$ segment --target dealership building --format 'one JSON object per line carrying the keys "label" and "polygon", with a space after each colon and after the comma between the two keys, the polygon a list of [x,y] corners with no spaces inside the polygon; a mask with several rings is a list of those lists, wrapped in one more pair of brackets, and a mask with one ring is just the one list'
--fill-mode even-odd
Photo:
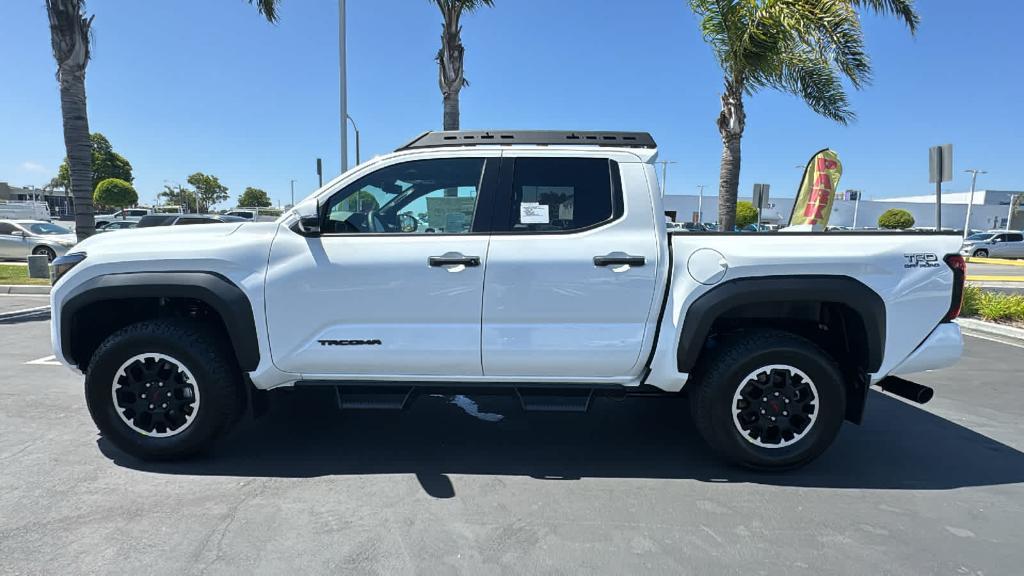
{"label": "dealership building", "polygon": [[[894,208],[905,209],[913,215],[916,227],[935,227],[935,195],[927,195],[887,198],[863,199],[857,200],[857,192],[849,190],[838,194],[834,202],[828,225],[863,228],[877,227],[878,217],[887,210]],[[1024,191],[979,190],[974,193],[970,228],[981,230],[1006,228],[1013,196],[1024,195]],[[717,196],[677,195],[666,195],[665,200],[665,211],[675,211],[679,222],[695,221],[714,222],[718,219]],[[942,228],[963,229],[966,219],[970,192],[951,192],[942,194]],[[761,222],[767,224],[787,224],[794,203],[794,198],[770,198],[763,210]],[[1018,210],[1012,217],[1009,228],[1018,230],[1024,227],[1024,211]],[[752,201],[749,196],[741,196],[740,200]]]}

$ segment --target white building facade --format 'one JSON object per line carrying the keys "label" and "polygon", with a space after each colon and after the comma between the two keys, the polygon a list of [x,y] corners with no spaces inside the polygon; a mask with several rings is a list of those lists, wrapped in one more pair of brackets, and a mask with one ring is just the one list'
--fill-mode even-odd
{"label": "white building facade", "polygon": [[[828,225],[864,228],[877,227],[879,216],[887,210],[894,208],[905,209],[913,215],[916,227],[935,227],[935,197],[927,195],[854,201],[846,199],[848,193],[841,193],[834,202]],[[975,192],[970,225],[971,230],[1006,229],[1012,198],[1017,195],[1024,195],[1024,191],[979,190]],[[666,210],[677,212],[677,222],[698,221],[715,223],[718,219],[718,196],[704,196],[702,203],[698,195],[666,195],[665,200]],[[966,221],[969,192],[943,193],[942,202],[942,228],[963,230]],[[787,224],[793,207],[794,198],[771,198],[763,211],[761,222],[768,224]],[[1024,225],[1024,212],[1018,210],[1009,223],[1009,229],[1021,229]],[[702,217],[697,218],[698,206],[701,206]],[[751,201],[749,197],[740,196],[740,200]]]}

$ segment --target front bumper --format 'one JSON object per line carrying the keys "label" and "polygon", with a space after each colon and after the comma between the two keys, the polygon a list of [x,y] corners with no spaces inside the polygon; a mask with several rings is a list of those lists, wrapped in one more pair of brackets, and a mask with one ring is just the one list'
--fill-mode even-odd
{"label": "front bumper", "polygon": [[939,325],[906,359],[890,372],[891,375],[902,375],[944,368],[954,365],[961,357],[963,346],[963,340],[959,324],[952,322],[947,322]]}

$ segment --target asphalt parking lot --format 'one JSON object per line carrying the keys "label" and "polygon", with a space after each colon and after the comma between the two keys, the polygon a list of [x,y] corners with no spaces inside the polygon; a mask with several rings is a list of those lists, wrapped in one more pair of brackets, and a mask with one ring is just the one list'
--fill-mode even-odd
{"label": "asphalt parking lot", "polygon": [[281,393],[266,418],[247,422],[207,457],[185,463],[147,464],[123,455],[98,436],[83,404],[81,378],[50,360],[46,315],[0,321],[0,573],[280,574],[284,573],[421,574],[565,573],[600,574],[1021,574],[1024,557],[1024,398],[1019,391],[1024,359],[1021,348],[968,337],[964,360],[954,368],[916,378],[936,389],[936,399],[924,408],[873,392],[863,426],[847,425],[827,455],[802,470],[781,474],[753,474],[722,464],[700,442],[686,416],[685,400],[648,398],[600,399],[588,415],[523,414],[510,398],[476,397],[482,418],[441,397],[420,398],[406,413],[336,412],[329,394]]}

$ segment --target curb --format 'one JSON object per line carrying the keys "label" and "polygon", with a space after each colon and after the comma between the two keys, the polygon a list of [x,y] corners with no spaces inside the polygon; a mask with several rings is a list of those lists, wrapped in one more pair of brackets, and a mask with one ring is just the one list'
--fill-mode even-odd
{"label": "curb", "polygon": [[45,285],[0,285],[0,295],[6,294],[15,295],[19,294],[38,295],[46,295],[50,294],[51,286]]}
{"label": "curb", "polygon": [[991,258],[969,257],[965,259],[968,263],[989,264],[1008,265],[1013,266],[1024,267],[1024,260],[1011,259]]}
{"label": "curb", "polygon": [[958,318],[956,321],[965,332],[974,332],[986,335],[999,336],[1016,340],[1024,341],[1024,329],[996,323],[967,318]]}
{"label": "curb", "polygon": [[1024,275],[1009,276],[989,275],[972,275],[968,274],[966,277],[966,281],[971,282],[991,282],[1014,283],[1019,283],[1024,282]]}

